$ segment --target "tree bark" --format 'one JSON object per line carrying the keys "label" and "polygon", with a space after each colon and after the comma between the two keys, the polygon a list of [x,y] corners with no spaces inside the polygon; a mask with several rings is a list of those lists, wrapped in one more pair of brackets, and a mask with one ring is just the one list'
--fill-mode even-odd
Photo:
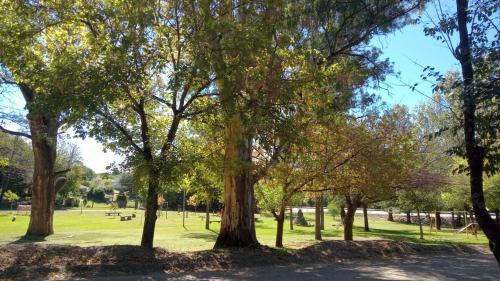
{"label": "tree bark", "polygon": [[500,226],[500,212],[499,208],[496,208],[495,211],[495,217],[497,225]]}
{"label": "tree bark", "polygon": [[322,240],[321,233],[321,200],[320,198],[316,198],[315,203],[315,240]]}
{"label": "tree bark", "polygon": [[283,235],[285,216],[285,210],[283,209],[281,209],[279,214],[277,215],[279,216],[275,216],[277,223],[277,228],[275,245],[276,247],[283,248]]}
{"label": "tree bark", "polygon": [[357,206],[356,202],[352,202],[350,196],[347,196],[346,200],[347,210],[345,217],[344,232],[344,240],[347,241],[352,241],[353,239],[353,228],[354,218],[357,207]]}
{"label": "tree bark", "polygon": [[259,246],[256,236],[253,209],[254,202],[253,197],[253,183],[249,167],[251,166],[251,138],[244,135],[244,130],[241,117],[237,114],[232,117],[226,126],[225,133],[224,183],[224,211],[221,220],[221,227],[214,248],[237,247],[244,247]]}
{"label": "tree bark", "polygon": [[483,171],[484,167],[485,149],[479,143],[476,138],[476,123],[475,119],[476,103],[476,94],[474,90],[474,74],[467,22],[469,8],[467,0],[456,0],[457,10],[457,21],[459,37],[460,38],[459,51],[456,55],[461,65],[463,84],[462,96],[463,104],[463,120],[466,154],[469,167],[471,198],[474,212],[479,225],[488,239],[490,247],[497,261],[500,266],[500,227],[494,222],[486,208],[483,189]]}
{"label": "tree bark", "polygon": [[417,207],[417,218],[419,227],[420,235],[420,239],[424,239],[423,234],[423,229],[421,220],[420,213],[419,209]]}
{"label": "tree bark", "polygon": [[388,221],[394,222],[392,221],[394,221],[392,209],[389,209],[388,212]]}
{"label": "tree bark", "polygon": [[370,231],[369,228],[368,216],[367,209],[367,205],[365,204],[363,204],[363,208],[364,224],[364,231]]}
{"label": "tree bark", "polygon": [[205,225],[205,229],[209,230],[210,228],[210,200],[207,200],[206,205],[206,210]]}
{"label": "tree bark", "polygon": [[406,223],[411,224],[411,212],[406,212]]}
{"label": "tree bark", "polygon": [[31,135],[31,139],[34,158],[34,165],[33,180],[31,202],[31,213],[29,225],[26,235],[41,236],[46,236],[54,233],[53,226],[53,217],[55,205],[55,197],[56,193],[55,186],[55,166],[57,146],[57,132],[58,130],[57,119],[40,116],[28,117]]}
{"label": "tree bark", "polygon": [[153,248],[153,244],[155,227],[156,219],[157,219],[158,201],[159,175],[160,177],[159,171],[155,168],[150,168],[148,182],[148,190],[146,202],[145,214],[145,218],[141,242],[141,246],[151,249]]}
{"label": "tree bark", "polygon": [[435,214],[436,218],[435,217],[436,221],[436,228],[437,230],[441,230],[441,226],[442,222],[440,214],[440,212],[436,212]]}

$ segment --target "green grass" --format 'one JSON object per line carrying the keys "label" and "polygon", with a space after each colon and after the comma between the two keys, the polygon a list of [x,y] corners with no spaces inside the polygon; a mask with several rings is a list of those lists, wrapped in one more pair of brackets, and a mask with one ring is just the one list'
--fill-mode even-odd
{"label": "green grass", "polygon": [[[123,214],[128,215],[135,212],[138,217],[130,221],[120,221],[119,217],[104,216],[105,207],[100,210],[84,209],[83,214],[77,209],[62,211],[56,211],[54,221],[55,234],[47,237],[40,241],[31,241],[37,243],[69,244],[82,246],[126,244],[138,245],[141,240],[143,212],[131,209],[121,210]],[[182,215],[174,211],[169,211],[167,219],[164,212],[157,220],[154,245],[174,251],[188,251],[212,249],[220,224],[216,222],[211,223],[212,230],[204,230],[204,224],[203,213],[189,213],[185,227],[182,226]],[[365,232],[361,226],[363,222],[361,217],[357,216],[355,220],[354,239],[388,239],[424,243],[443,244],[447,243],[466,244],[487,244],[486,238],[481,234],[476,237],[448,229],[430,232],[429,226],[424,226],[425,239],[420,241],[418,226],[388,221],[376,218],[370,218],[371,232]],[[29,216],[23,215],[17,215],[16,220],[12,223],[12,214],[0,212],[0,244],[17,243],[25,242],[22,237],[27,228]],[[285,247],[298,248],[315,243],[314,236],[314,227],[304,227],[294,226],[294,230],[289,230],[288,221],[285,226],[284,239]],[[265,216],[258,216],[256,227],[258,239],[262,244],[273,246],[275,237],[276,223],[272,218]],[[322,234],[324,240],[343,239],[343,227],[336,227],[339,221],[334,221],[331,217],[325,216],[325,229]],[[313,213],[305,213],[306,217],[310,223],[313,223]]]}

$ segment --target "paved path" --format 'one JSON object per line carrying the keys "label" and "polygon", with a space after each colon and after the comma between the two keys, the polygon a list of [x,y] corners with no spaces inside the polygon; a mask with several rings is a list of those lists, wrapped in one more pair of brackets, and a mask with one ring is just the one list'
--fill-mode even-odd
{"label": "paved path", "polygon": [[500,268],[490,254],[475,254],[466,256],[449,256],[417,257],[408,261],[400,260],[384,260],[373,262],[366,261],[345,263],[325,264],[310,266],[275,266],[248,268],[237,270],[209,272],[181,273],[170,274],[161,273],[144,276],[111,277],[92,279],[92,280],[115,281],[133,281],[137,280],[144,281],[183,280],[244,280],[253,281],[261,280],[284,281],[327,280],[339,280],[343,281],[358,280],[408,280],[437,281],[460,280],[500,280]]}

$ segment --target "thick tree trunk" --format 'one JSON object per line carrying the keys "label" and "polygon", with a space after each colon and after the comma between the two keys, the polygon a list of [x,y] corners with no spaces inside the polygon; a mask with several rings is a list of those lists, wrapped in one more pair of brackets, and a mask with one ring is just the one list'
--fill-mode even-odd
{"label": "thick tree trunk", "polygon": [[436,218],[435,217],[436,221],[436,228],[437,230],[441,230],[441,226],[442,222],[440,214],[440,212],[436,212],[435,214]]}
{"label": "thick tree trunk", "polygon": [[354,218],[357,207],[358,206],[349,199],[346,200],[347,209],[346,216],[345,215],[344,234],[344,240],[347,241],[352,241],[353,239],[353,228]]}
{"label": "thick tree trunk", "polygon": [[278,216],[276,218],[277,224],[277,228],[276,237],[275,246],[281,248],[283,247],[283,237],[284,223],[285,219],[284,210],[282,210]]}
{"label": "thick tree trunk", "polygon": [[46,236],[54,233],[53,226],[53,217],[55,205],[55,197],[56,193],[55,184],[55,167],[57,143],[57,134],[58,128],[56,119],[51,119],[39,116],[29,118],[29,123],[32,140],[31,139],[34,157],[34,165],[33,180],[31,200],[31,214],[27,235],[42,236]]}
{"label": "thick tree trunk", "polygon": [[340,216],[342,225],[345,225],[345,217],[346,215],[345,210],[345,206],[343,205],[341,205],[340,210]]}
{"label": "thick tree trunk", "polygon": [[321,200],[320,198],[316,198],[315,203],[315,240],[322,240],[321,233]]}
{"label": "thick tree trunk", "polygon": [[451,211],[451,223],[452,229],[455,229],[456,228],[455,217],[454,211]]}
{"label": "thick tree trunk", "polygon": [[500,212],[499,208],[496,208],[495,211],[495,217],[497,225],[500,226]]}
{"label": "thick tree trunk", "polygon": [[476,103],[476,93],[474,90],[474,71],[471,52],[467,22],[469,8],[467,0],[456,0],[457,10],[457,22],[460,41],[459,50],[456,55],[461,65],[463,84],[462,96],[463,104],[463,117],[464,135],[466,152],[469,168],[471,195],[471,200],[476,218],[479,225],[488,239],[490,247],[497,261],[500,266],[500,227],[494,222],[486,208],[483,190],[483,174],[485,153],[485,149],[481,147],[476,138],[476,123],[475,119]]}
{"label": "thick tree trunk", "polygon": [[394,222],[392,221],[394,221],[393,214],[393,213],[392,209],[389,209],[388,212],[388,221]]}
{"label": "thick tree trunk", "polygon": [[424,239],[423,234],[423,229],[420,215],[420,211],[417,207],[417,219],[419,227],[420,235],[420,239]]}
{"label": "thick tree trunk", "polygon": [[363,204],[363,208],[364,224],[364,231],[370,231],[369,228],[368,216],[367,209],[367,205],[365,204]]}
{"label": "thick tree trunk", "polygon": [[406,212],[406,223],[411,224],[411,213],[410,212]]}
{"label": "thick tree trunk", "polygon": [[256,237],[253,210],[254,203],[253,196],[252,179],[249,167],[251,164],[251,138],[244,135],[243,125],[237,113],[226,125],[224,171],[224,210],[222,218],[220,231],[214,247],[216,248],[233,247],[241,247],[258,246],[259,244]]}
{"label": "thick tree trunk", "polygon": [[153,247],[154,234],[155,230],[155,225],[157,217],[158,203],[159,174],[159,172],[155,168],[151,168],[149,173],[148,186],[148,190],[145,209],[145,218],[141,242],[141,246],[152,249]]}
{"label": "thick tree trunk", "polygon": [[207,200],[206,205],[206,210],[205,225],[205,229],[209,230],[210,228],[210,202],[211,201]]}

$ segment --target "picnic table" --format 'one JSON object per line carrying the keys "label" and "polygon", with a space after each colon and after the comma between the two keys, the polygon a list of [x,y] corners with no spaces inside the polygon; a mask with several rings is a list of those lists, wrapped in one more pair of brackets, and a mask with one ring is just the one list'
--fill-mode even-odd
{"label": "picnic table", "polygon": [[107,216],[112,216],[110,215],[116,216],[114,215],[120,216],[121,212],[113,211],[109,211],[111,212],[105,212],[106,217]]}

